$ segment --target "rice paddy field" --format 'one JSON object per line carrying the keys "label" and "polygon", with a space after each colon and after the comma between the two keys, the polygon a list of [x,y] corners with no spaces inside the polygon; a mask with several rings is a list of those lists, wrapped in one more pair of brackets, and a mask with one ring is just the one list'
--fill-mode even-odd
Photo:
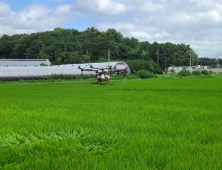
{"label": "rice paddy field", "polygon": [[0,169],[83,169],[121,170],[164,169],[185,169],[222,169],[222,78],[179,78],[177,79],[158,79],[113,81],[114,85],[92,85],[90,81],[73,81],[39,82],[25,83],[16,82],[0,84]]}

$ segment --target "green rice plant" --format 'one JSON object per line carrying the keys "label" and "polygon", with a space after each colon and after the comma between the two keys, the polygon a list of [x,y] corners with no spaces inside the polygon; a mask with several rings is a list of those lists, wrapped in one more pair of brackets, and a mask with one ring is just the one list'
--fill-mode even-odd
{"label": "green rice plant", "polygon": [[113,86],[92,85],[91,82],[80,79],[76,81],[55,80],[39,81],[33,83],[28,81],[18,82],[18,86],[14,86],[16,82],[10,82],[0,85],[0,169],[119,169],[199,169],[222,169],[221,159],[222,155],[222,135],[221,98],[222,78],[218,77],[213,79],[194,78],[154,79],[115,80]]}

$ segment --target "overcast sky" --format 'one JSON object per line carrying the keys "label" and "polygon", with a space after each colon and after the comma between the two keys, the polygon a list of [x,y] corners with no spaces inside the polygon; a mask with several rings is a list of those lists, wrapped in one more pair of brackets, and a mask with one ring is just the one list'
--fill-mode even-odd
{"label": "overcast sky", "polygon": [[56,27],[75,29],[82,31],[90,27],[94,27],[101,31],[105,31],[110,28],[113,28],[122,33],[126,37],[135,37],[140,41],[157,42],[162,43],[169,42],[177,44],[189,44],[200,57],[206,57],[215,58],[217,53],[222,59],[222,0],[92,0],[9,0],[0,0],[0,36],[6,34],[10,35],[24,33],[30,33],[50,30]]}

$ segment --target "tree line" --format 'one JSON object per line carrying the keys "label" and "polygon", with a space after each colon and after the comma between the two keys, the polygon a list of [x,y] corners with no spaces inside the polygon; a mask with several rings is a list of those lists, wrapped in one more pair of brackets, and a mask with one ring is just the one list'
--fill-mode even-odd
{"label": "tree line", "polygon": [[218,62],[216,58],[212,58],[202,57],[203,58],[199,58],[199,62],[198,63],[199,65],[210,66],[212,68],[217,67],[217,63],[218,65],[219,66],[221,67],[222,61],[222,59],[218,59]]}
{"label": "tree line", "polygon": [[110,50],[111,61],[125,61],[134,60],[153,61],[163,69],[169,66],[186,66],[190,65],[190,54],[192,57],[192,65],[198,65],[198,56],[189,45],[181,44],[173,44],[169,42],[165,43],[157,43],[159,42],[150,43],[146,41],[141,42],[137,39],[132,37],[125,37],[114,29],[109,29],[103,33],[93,27],[83,31],[79,31],[75,29],[62,29],[58,27],[51,31],[28,34],[19,34],[10,36],[5,34],[0,38],[0,59],[49,59],[53,65],[80,63],[91,62],[106,62],[108,50]]}

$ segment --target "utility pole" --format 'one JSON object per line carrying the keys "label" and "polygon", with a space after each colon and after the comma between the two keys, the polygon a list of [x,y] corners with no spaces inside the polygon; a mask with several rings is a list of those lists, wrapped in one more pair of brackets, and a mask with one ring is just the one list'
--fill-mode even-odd
{"label": "utility pole", "polygon": [[110,67],[110,50],[108,50],[108,67]]}
{"label": "utility pole", "polygon": [[191,55],[192,59],[191,67],[193,64],[194,66],[194,55]]}
{"label": "utility pole", "polygon": [[193,59],[194,61],[192,53],[191,55],[191,66],[194,65],[194,64]]}
{"label": "utility pole", "polygon": [[90,54],[89,56],[89,66],[90,64]]}
{"label": "utility pole", "polygon": [[217,55],[217,69],[219,64],[218,61],[218,53]]}
{"label": "utility pole", "polygon": [[108,71],[109,76],[110,74],[110,50],[108,50],[108,69],[109,67]]}
{"label": "utility pole", "polygon": [[165,59],[165,75],[167,73],[166,66],[166,56]]}
{"label": "utility pole", "polygon": [[158,48],[157,51],[157,63],[159,66],[159,57]]}
{"label": "utility pole", "polygon": [[190,53],[190,72],[191,70],[191,51]]}

